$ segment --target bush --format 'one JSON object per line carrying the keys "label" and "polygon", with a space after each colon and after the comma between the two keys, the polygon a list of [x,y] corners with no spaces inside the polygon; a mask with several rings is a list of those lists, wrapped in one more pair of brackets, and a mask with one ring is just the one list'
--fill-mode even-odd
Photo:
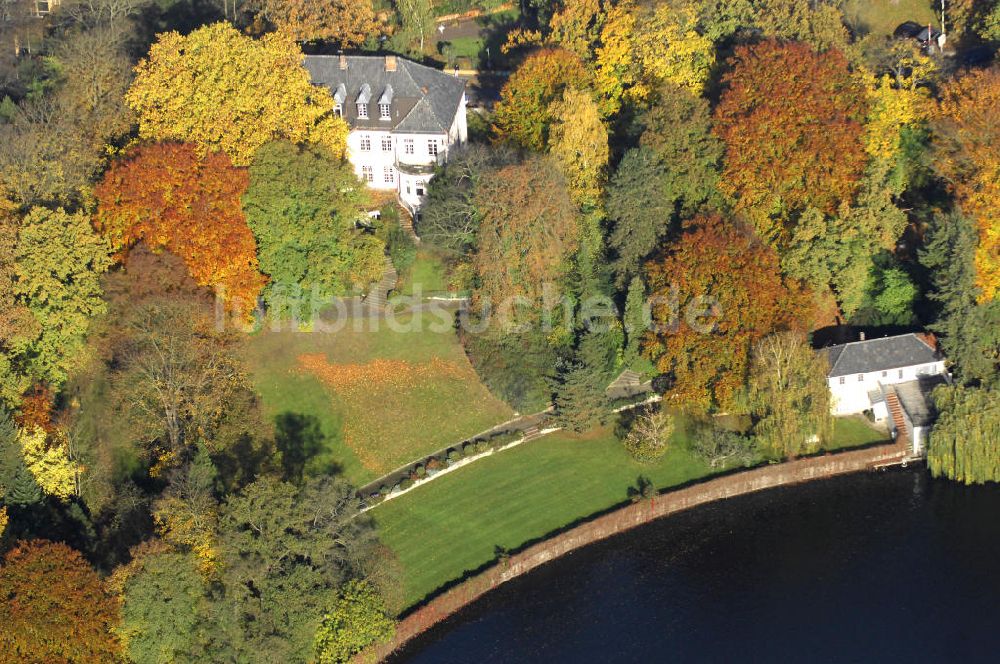
{"label": "bush", "polygon": [[414,480],[408,478],[404,478],[399,484],[400,490],[404,490],[408,489],[414,485]]}
{"label": "bush", "polygon": [[486,452],[490,449],[490,445],[484,440],[480,440],[475,443],[475,449],[478,454],[482,454]]}
{"label": "bush", "polygon": [[411,235],[401,227],[399,217],[399,209],[394,205],[384,207],[380,211],[380,226],[378,235],[382,235],[388,252],[394,266],[399,273],[404,273],[410,268],[415,260],[417,251],[415,243]]}
{"label": "bush", "polygon": [[379,494],[384,497],[385,496],[386,496],[390,493],[392,489],[387,485],[382,485],[379,490]]}
{"label": "bush", "polygon": [[760,455],[752,438],[741,435],[735,432],[717,427],[710,421],[702,421],[695,425],[692,434],[692,450],[713,468],[720,467],[734,461],[746,466],[752,465],[760,459]]}
{"label": "bush", "polygon": [[426,476],[426,469],[423,464],[418,464],[414,469],[414,475],[418,478],[422,478]]}
{"label": "bush", "polygon": [[457,449],[453,449],[448,452],[447,459],[450,465],[457,462],[461,459],[461,454]]}
{"label": "bush", "polygon": [[432,457],[427,461],[426,470],[439,470],[445,466],[444,461],[438,457]]}
{"label": "bush", "polygon": [[462,445],[462,453],[464,457],[468,457],[476,455],[476,451],[474,443],[469,442]]}

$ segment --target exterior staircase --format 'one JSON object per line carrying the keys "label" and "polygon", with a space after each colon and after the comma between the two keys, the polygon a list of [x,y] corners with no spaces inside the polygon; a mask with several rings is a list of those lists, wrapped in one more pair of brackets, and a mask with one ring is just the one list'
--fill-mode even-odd
{"label": "exterior staircase", "polygon": [[538,438],[542,435],[538,426],[534,425],[523,431],[523,440],[525,443]]}
{"label": "exterior staircase", "polygon": [[896,433],[896,443],[910,447],[910,442],[904,415],[903,410],[895,390],[890,388],[886,394],[886,402]]}
{"label": "exterior staircase", "polygon": [[630,397],[650,391],[650,387],[648,383],[642,383],[640,374],[631,370],[624,370],[606,389],[606,394],[611,400],[622,398]]}
{"label": "exterior staircase", "polygon": [[382,310],[386,306],[389,293],[395,288],[398,280],[398,274],[390,259],[387,255],[385,259],[383,275],[380,281],[372,285],[365,300],[366,305],[372,310]]}

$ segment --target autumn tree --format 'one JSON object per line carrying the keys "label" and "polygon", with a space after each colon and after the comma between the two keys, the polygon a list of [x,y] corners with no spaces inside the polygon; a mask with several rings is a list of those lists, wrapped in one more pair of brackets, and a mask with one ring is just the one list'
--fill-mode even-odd
{"label": "autumn tree", "polygon": [[215,286],[236,311],[246,312],[253,308],[265,280],[259,273],[255,239],[242,214],[241,198],[249,183],[245,170],[234,168],[225,154],[211,153],[202,157],[192,145],[166,143],[139,147],[114,164],[97,187],[98,209],[94,224],[110,242],[115,251],[124,252],[141,239],[154,249],[164,248],[183,258],[198,285]]}
{"label": "autumn tree", "polygon": [[575,54],[560,48],[544,48],[527,57],[501,89],[501,98],[495,107],[493,129],[497,138],[525,148],[542,151],[547,144],[549,128],[555,119],[553,103],[561,99],[565,90],[570,87],[585,89],[589,81],[589,75],[582,61]]}
{"label": "autumn tree", "polygon": [[943,90],[934,121],[935,145],[935,168],[953,193],[962,211],[977,223],[978,245],[975,252],[976,282],[982,300],[991,300],[1000,294],[1000,194],[1000,158],[995,147],[1000,138],[1000,130],[995,121],[993,109],[1000,103],[1000,68],[973,71],[949,83]]}
{"label": "autumn tree", "polygon": [[937,388],[933,394],[935,405],[940,414],[929,436],[928,449],[928,466],[932,474],[937,477],[943,476],[967,484],[977,484],[1000,481],[1000,448],[996,444],[1000,431],[1000,396],[995,389],[987,389],[948,385]]}
{"label": "autumn tree", "polygon": [[584,61],[592,58],[595,46],[598,42],[605,17],[605,4],[611,6],[611,2],[603,3],[599,0],[566,0],[548,23],[551,31],[548,40],[574,53]]}
{"label": "autumn tree", "polygon": [[431,180],[423,207],[419,226],[421,241],[453,255],[465,255],[474,252],[481,218],[476,205],[476,193],[480,180],[490,172],[498,168],[516,163],[518,159],[516,151],[501,145],[491,147],[475,144],[454,148],[442,170]]}
{"label": "autumn tree", "polygon": [[633,47],[640,67],[646,80],[652,85],[669,83],[698,94],[705,86],[715,62],[715,46],[712,40],[698,31],[698,15],[695,7],[686,3],[676,8],[667,3],[661,3],[656,6],[648,16],[640,16],[637,30],[633,37]]}
{"label": "autumn tree", "polygon": [[810,318],[806,299],[795,285],[786,284],[781,276],[776,253],[740,224],[715,215],[701,215],[686,224],[682,236],[668,247],[664,256],[647,263],[646,272],[651,294],[654,329],[646,336],[644,350],[662,373],[673,372],[677,384],[668,394],[669,399],[703,408],[729,406],[747,378],[752,344],[772,332],[803,327]]}
{"label": "autumn tree", "polygon": [[33,95],[21,103],[9,124],[0,123],[0,179],[24,205],[44,203],[75,204],[88,197],[92,178],[105,163],[107,144],[115,142],[131,130],[131,112],[123,103],[123,96],[131,78],[131,63],[124,53],[121,41],[102,32],[72,33],[60,43],[46,62],[47,85],[53,89],[46,95]]}
{"label": "autumn tree", "polygon": [[549,150],[564,174],[575,200],[581,205],[596,206],[601,197],[610,153],[608,141],[608,132],[601,118],[596,104],[589,93],[569,87],[564,93],[562,99],[553,105],[552,114],[555,120],[550,129]]}
{"label": "autumn tree", "polygon": [[347,163],[335,158],[324,149],[295,146],[285,141],[265,145],[255,156],[250,169],[250,184],[242,200],[247,222],[257,239],[261,268],[271,278],[264,294],[273,312],[277,316],[292,314],[304,320],[311,318],[313,308],[335,296],[362,289],[380,278],[384,265],[385,246],[379,239],[358,229],[355,222],[363,213],[368,194]]}
{"label": "autumn tree", "polygon": [[83,469],[70,458],[67,439],[64,432],[58,431],[51,436],[38,426],[18,431],[18,439],[25,467],[45,494],[61,500],[67,500],[78,493],[79,475]]}
{"label": "autumn tree", "polygon": [[120,647],[112,631],[119,621],[118,601],[108,594],[98,576],[78,552],[62,544],[33,539],[20,544],[7,554],[0,568],[0,585],[4,590],[0,600],[0,643],[5,654],[15,661],[55,662],[62,661],[102,663],[119,659]]}
{"label": "autumn tree", "polygon": [[476,205],[482,216],[474,264],[479,283],[474,295],[474,308],[481,312],[485,308],[505,317],[508,325],[522,319],[537,320],[544,301],[559,295],[561,284],[571,268],[570,261],[580,242],[578,218],[564,179],[548,158],[533,157],[522,163],[501,168],[484,176],[477,187]]}
{"label": "autumn tree", "polygon": [[356,47],[362,44],[369,35],[374,33],[376,28],[375,14],[370,0],[325,0],[318,2],[314,0],[259,0],[264,15],[284,34],[299,42],[324,40],[336,43],[344,48]]}
{"label": "autumn tree", "polygon": [[26,355],[18,360],[26,375],[57,385],[65,381],[70,370],[82,360],[85,339],[93,317],[105,311],[99,276],[110,266],[108,244],[93,231],[89,217],[83,213],[70,214],[61,209],[34,208],[26,216],[19,230],[14,259],[14,271],[17,278],[14,291],[19,301],[24,302],[38,323],[39,335],[29,343]]}
{"label": "autumn tree", "polygon": [[820,51],[835,48],[844,48],[849,42],[849,36],[843,21],[843,16],[837,3],[811,0],[751,0],[753,8],[753,25],[761,31],[765,37],[805,43]]}
{"label": "autumn tree", "polygon": [[350,661],[352,657],[370,644],[389,640],[394,633],[395,623],[387,613],[384,601],[371,582],[355,579],[347,582],[340,590],[336,602],[324,616],[315,638],[315,649],[316,661],[320,664],[331,664]]}
{"label": "autumn tree", "polygon": [[259,147],[272,140],[283,138],[295,143],[313,142],[325,145],[337,156],[343,155],[347,130],[346,123],[333,113],[333,99],[328,89],[311,85],[310,75],[302,65],[303,56],[295,42],[286,36],[271,34],[258,41],[244,35],[228,24],[220,23],[200,28],[185,36],[175,32],[161,34],[145,59],[136,68],[136,78],[126,96],[126,102],[138,115],[140,136],[145,139],[191,141],[207,148],[225,151],[236,165],[248,165]]}
{"label": "autumn tree", "polygon": [[763,240],[780,245],[787,241],[797,215],[811,207],[828,214],[853,197],[867,161],[861,125],[865,112],[864,96],[844,57],[838,50],[817,54],[804,44],[765,42],[755,45],[738,47],[730,62],[731,70],[724,78],[725,90],[715,113],[715,132],[725,142],[726,154],[720,189],[735,200],[736,209],[750,216]]}
{"label": "autumn tree", "polygon": [[650,462],[662,458],[668,450],[671,438],[675,428],[675,421],[673,415],[663,408],[643,408],[634,418],[624,438],[623,443],[627,452],[635,459],[641,462]]}
{"label": "autumn tree", "polygon": [[38,336],[40,330],[38,322],[24,301],[16,297],[17,278],[16,261],[17,239],[21,220],[16,211],[16,206],[0,191],[0,399],[10,406],[15,406],[30,383],[30,378],[22,372],[18,358],[23,358],[30,342]]}
{"label": "autumn tree", "polygon": [[828,367],[824,358],[815,353],[800,334],[789,331],[766,336],[754,345],[751,361],[748,389],[748,405],[754,420],[753,433],[758,444],[778,457],[796,456],[805,451],[813,450],[830,439],[833,424],[830,409],[827,379]]}

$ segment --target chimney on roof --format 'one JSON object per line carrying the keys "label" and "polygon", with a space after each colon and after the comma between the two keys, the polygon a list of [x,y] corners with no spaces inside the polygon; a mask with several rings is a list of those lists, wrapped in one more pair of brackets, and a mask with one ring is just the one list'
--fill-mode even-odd
{"label": "chimney on roof", "polygon": [[397,71],[397,56],[393,55],[385,55],[385,72],[393,72]]}
{"label": "chimney on roof", "polygon": [[864,331],[860,331],[859,334],[859,340],[861,341],[865,341],[866,339],[866,335]]}
{"label": "chimney on roof", "polygon": [[347,56],[343,54],[339,54],[339,70],[347,70],[348,64]]}

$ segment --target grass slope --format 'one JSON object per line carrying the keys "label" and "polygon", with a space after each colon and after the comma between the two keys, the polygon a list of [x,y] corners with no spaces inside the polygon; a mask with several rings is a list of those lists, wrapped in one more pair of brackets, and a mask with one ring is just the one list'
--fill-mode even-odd
{"label": "grass slope", "polygon": [[846,0],[843,9],[845,17],[850,24],[865,32],[887,35],[891,35],[897,26],[906,21],[910,20],[923,24],[932,23],[935,27],[939,27],[941,17],[932,9],[931,0]]}
{"label": "grass slope", "polygon": [[263,331],[251,337],[244,357],[270,418],[288,412],[318,419],[330,457],[353,483],[363,484],[407,462],[511,418],[512,410],[488,392],[478,379],[449,325],[426,315],[418,323],[399,316],[393,330],[385,321],[361,320],[357,330],[350,320],[343,330],[311,333]]}
{"label": "grass slope", "polygon": [[[673,487],[716,473],[688,449],[687,435],[680,426],[672,447],[661,461],[646,465],[632,460],[608,428],[581,437],[560,432],[484,459],[384,503],[372,510],[382,541],[395,551],[405,571],[405,604],[409,607],[449,582],[496,559],[496,546],[511,550],[628,500],[630,488],[637,486],[640,475],[649,479],[657,489]],[[835,440],[827,449],[833,450],[886,440],[886,435],[859,418],[840,418],[836,421]]]}
{"label": "grass slope", "polygon": [[588,516],[628,500],[629,487],[635,487],[640,476],[647,477],[658,488],[675,486],[711,473],[708,467],[687,450],[686,444],[679,439],[660,462],[644,465],[631,460],[609,430],[601,430],[582,437],[559,433],[486,458],[373,509],[382,541],[395,551],[405,571],[405,605],[412,605],[446,583],[495,559],[497,545],[511,550]]}

